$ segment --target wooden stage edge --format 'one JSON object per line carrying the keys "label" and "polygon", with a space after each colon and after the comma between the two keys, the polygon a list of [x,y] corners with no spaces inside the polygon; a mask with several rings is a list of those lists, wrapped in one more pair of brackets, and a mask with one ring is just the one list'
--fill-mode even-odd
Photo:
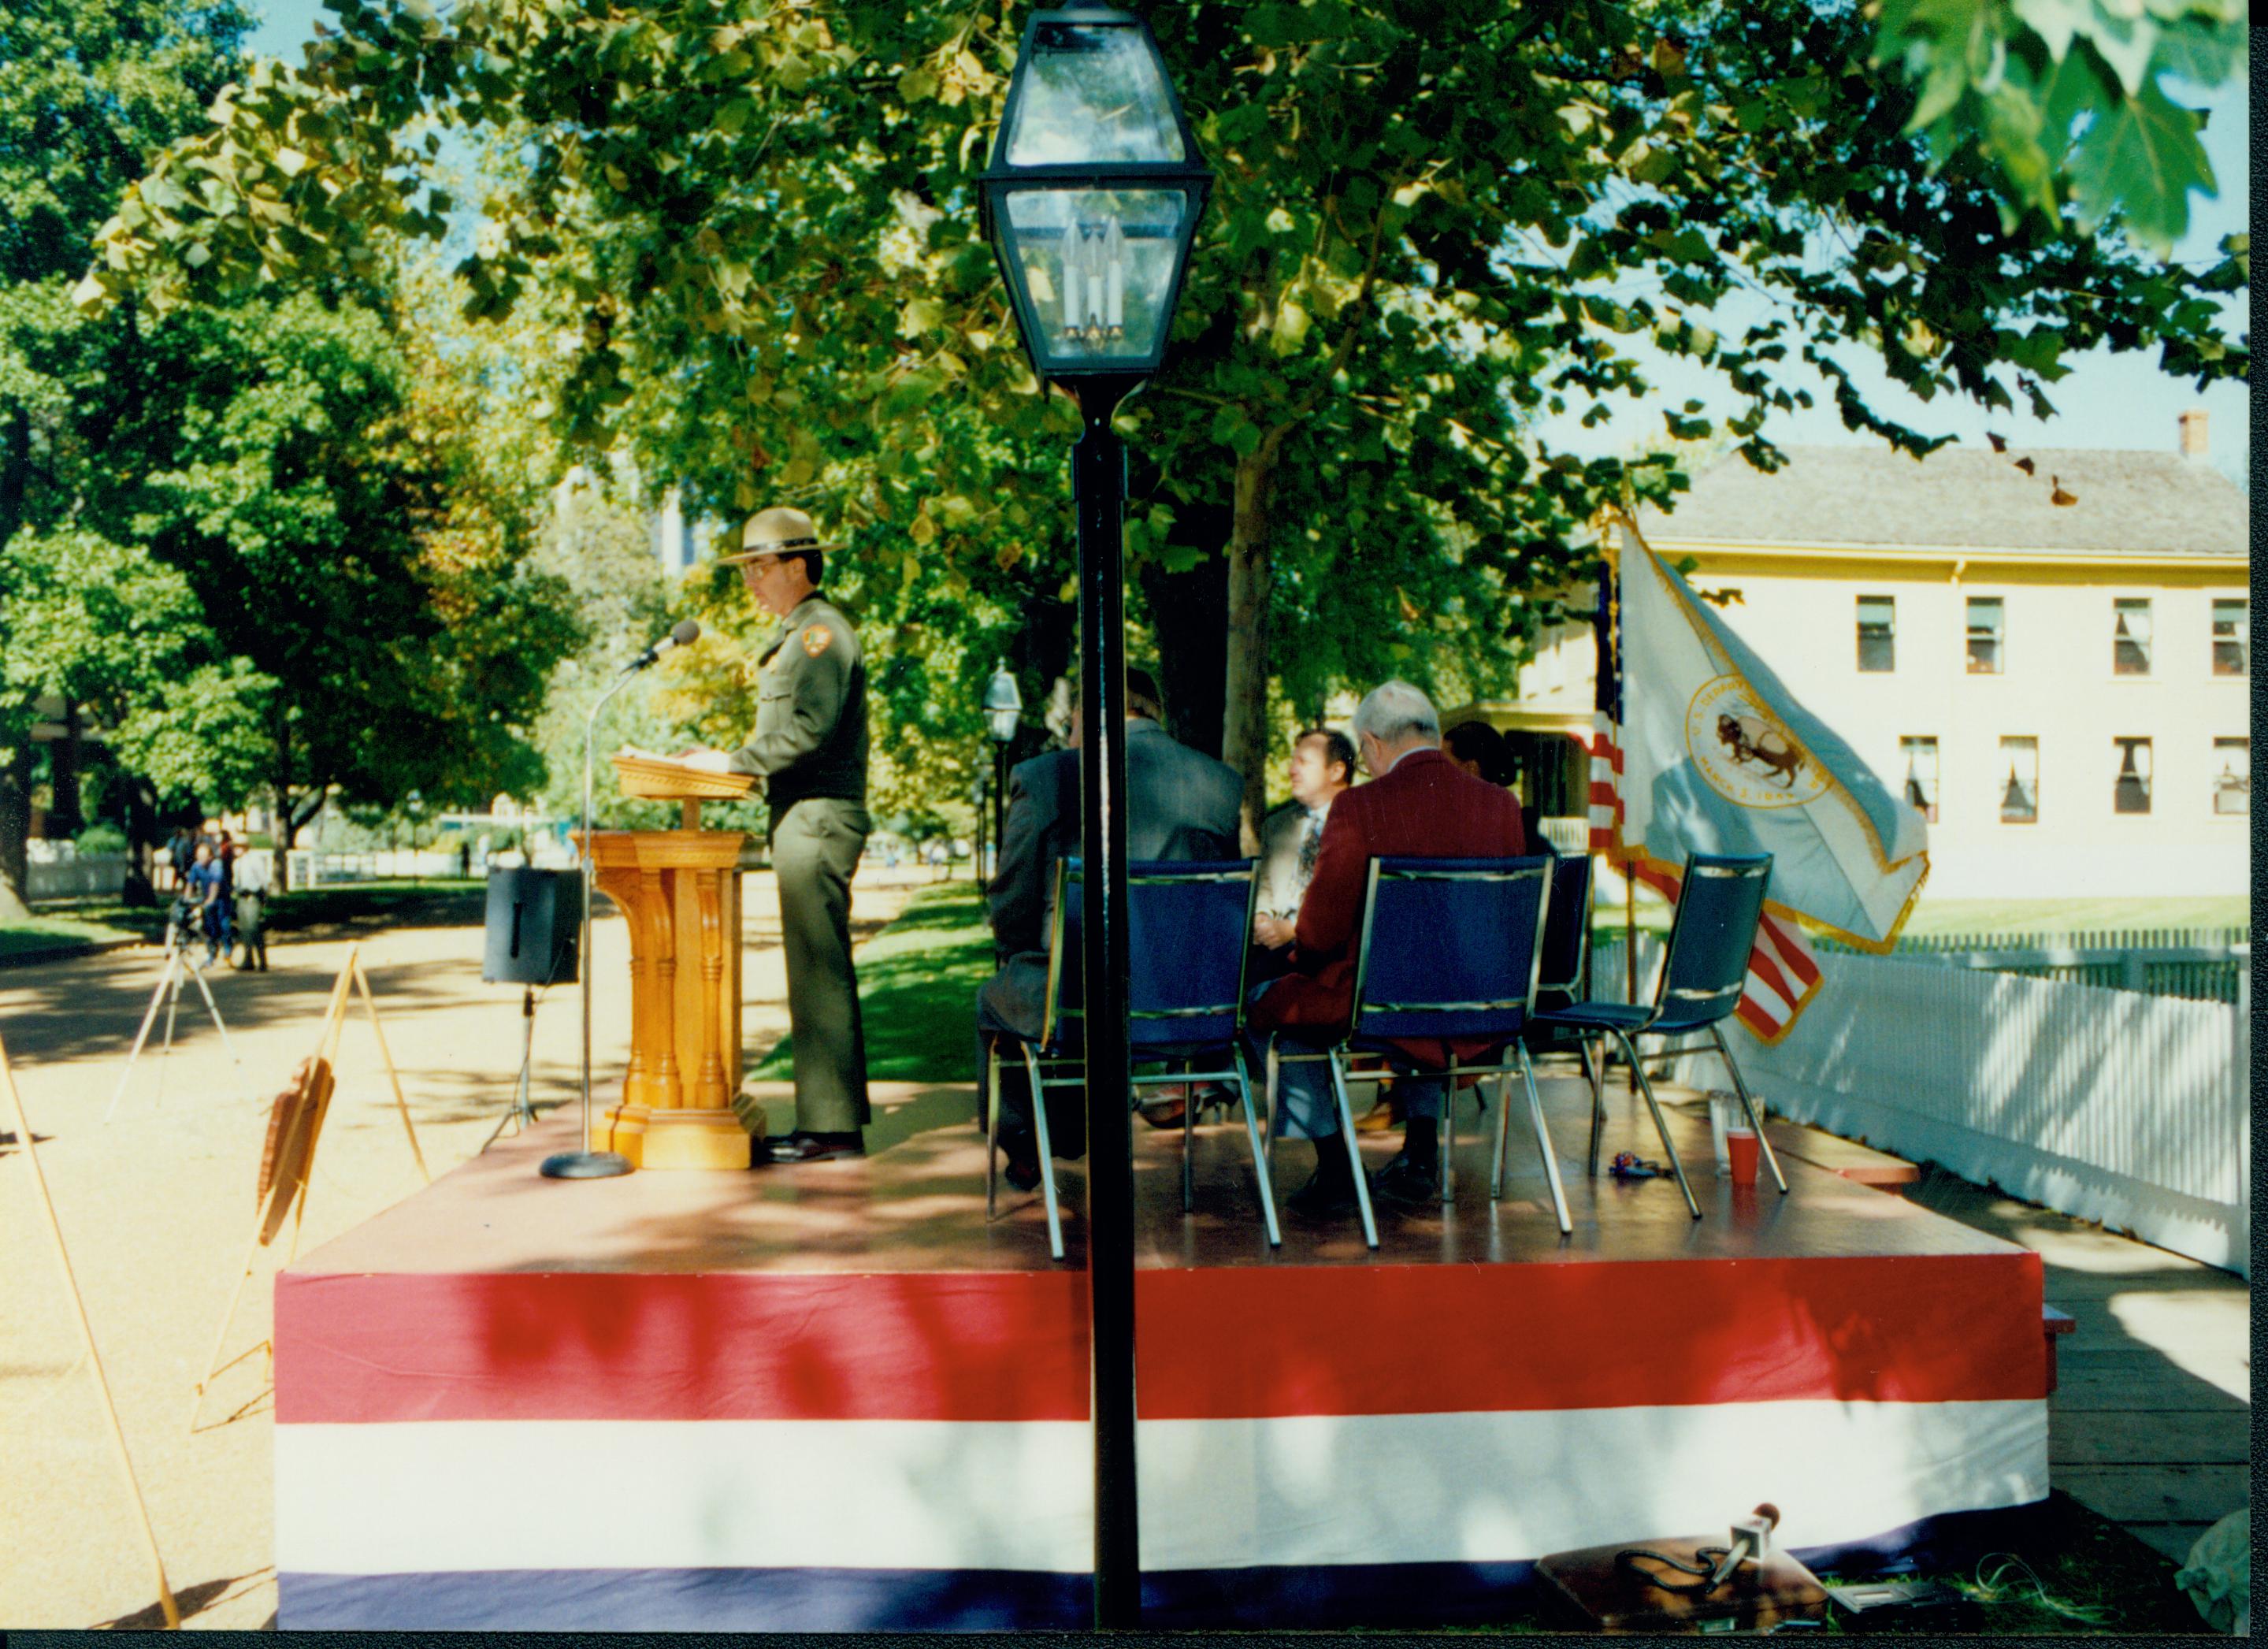
{"label": "wooden stage edge", "polygon": [[[284,1628],[1074,1629],[1086,1620],[1092,1533],[1080,1170],[1064,1166],[1070,1264],[1049,1264],[1037,1199],[1005,1190],[999,1220],[984,1219],[982,1145],[968,1086],[879,1085],[866,1160],[732,1173],[644,1171],[615,1181],[544,1182],[534,1168],[575,1126],[558,1114],[299,1261],[276,1284],[276,1552]],[[1286,1215],[1281,1250],[1265,1246],[1240,1125],[1197,1131],[1196,1213],[1180,1211],[1179,1132],[1137,1129],[1138,1405],[1145,1619],[1157,1625],[1416,1623],[1503,1618],[1536,1558],[1556,1550],[1718,1529],[1765,1498],[1783,1507],[1782,1542],[1798,1550],[1903,1544],[2032,1505],[2047,1495],[2047,1365],[2038,1257],[1792,1155],[1789,1196],[1720,1182],[1699,1119],[1675,1109],[1671,1123],[1705,1217],[1691,1221],[1672,1182],[1587,1178],[1587,1089],[1553,1078],[1543,1091],[1576,1230],[1557,1236],[1532,1138],[1515,1122],[1506,1200],[1487,1199],[1488,1138],[1465,1096],[1454,1211],[1381,1216],[1382,1250],[1367,1253],[1351,1220],[1318,1230]],[[1604,1150],[1661,1154],[1641,1106],[1615,1086]],[[1304,1179],[1311,1150],[1287,1141],[1274,1170],[1279,1197]]]}

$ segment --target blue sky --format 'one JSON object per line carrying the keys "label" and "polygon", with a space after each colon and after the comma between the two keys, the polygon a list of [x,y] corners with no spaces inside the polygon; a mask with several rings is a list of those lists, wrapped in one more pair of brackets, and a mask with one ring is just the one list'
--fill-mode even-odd
{"label": "blue sky", "polygon": [[[2105,350],[2073,359],[2071,374],[2045,391],[2060,416],[2043,422],[2025,409],[1991,415],[1964,401],[1943,398],[1924,405],[1855,354],[1844,359],[1875,409],[1931,434],[1950,434],[1980,446],[1989,428],[2017,445],[2174,450],[2178,413],[2200,405],[2209,411],[2213,462],[2234,478],[2242,477],[2248,461],[2250,407],[2247,385],[2223,382],[2203,394],[2157,370],[2154,351],[2113,356]],[[2175,254],[2184,263],[2216,259],[2221,238],[2250,229],[2250,99],[2248,77],[2242,74],[2205,101],[2211,116],[2203,138],[2220,187],[2215,199],[2192,198],[2191,230]],[[1573,415],[1546,425],[1542,433],[1552,445],[1586,454],[1626,452],[1662,433],[1660,408],[1698,394],[1716,414],[1739,409],[1709,374],[1680,364],[1656,375],[1663,391],[1653,404],[1619,403],[1616,417],[1594,430],[1581,430]],[[321,8],[317,0],[252,0],[264,19],[249,40],[252,50],[295,63]],[[1823,381],[1809,385],[1819,404],[1809,411],[1773,416],[1766,432],[1780,443],[1839,444],[1874,439],[1844,430]],[[2249,294],[2230,298],[2233,331],[2249,328]]]}

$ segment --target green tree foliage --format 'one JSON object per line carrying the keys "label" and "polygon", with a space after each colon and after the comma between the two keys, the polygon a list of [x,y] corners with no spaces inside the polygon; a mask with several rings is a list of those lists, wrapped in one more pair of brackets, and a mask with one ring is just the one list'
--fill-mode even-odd
{"label": "green tree foliage", "polygon": [[201,328],[153,332],[154,372],[173,389],[160,413],[179,433],[170,462],[117,497],[160,557],[182,569],[222,649],[276,684],[260,704],[263,778],[288,828],[306,822],[335,784],[353,802],[387,803],[416,789],[441,804],[535,788],[541,777],[533,749],[516,731],[533,718],[549,666],[575,639],[563,588],[523,567],[531,546],[515,525],[526,507],[516,476],[500,476],[442,358],[413,359],[379,314],[301,295],[242,300],[209,314]]}
{"label": "green tree foliage", "polygon": [[[1382,673],[1498,680],[1594,555],[1599,507],[1672,497],[1684,476],[1670,458],[1577,460],[1529,433],[1544,414],[1605,421],[1651,392],[1646,361],[1664,357],[1704,367],[1738,402],[1728,429],[1752,463],[1776,463],[1762,424],[1825,379],[1845,423],[1921,453],[1942,438],[1883,416],[1854,386],[1852,364],[1872,358],[1913,393],[2042,409],[2065,357],[2099,344],[2158,350],[2167,370],[2203,380],[2246,372],[2246,344],[2221,336],[2213,276],[2160,265],[2121,235],[2117,203],[2154,240],[2132,171],[2043,137],[2050,165],[2073,168],[2033,213],[2009,213],[2005,157],[1936,134],[1942,94],[1874,59],[1915,18],[1791,1],[1307,3],[1160,7],[1152,18],[1217,179],[1166,370],[1121,416],[1136,453],[1128,541],[1176,705],[1219,703],[1219,745],[1260,801],[1272,681],[1297,703]],[[526,300],[573,306],[580,328],[553,410],[585,442],[628,441],[646,473],[679,478],[696,509],[807,501],[859,545],[843,589],[869,624],[892,737],[975,736],[975,701],[1003,629],[1052,630],[1071,595],[1063,447],[1074,425],[1020,356],[972,200],[1015,50],[1018,14],[988,7],[466,0],[443,18],[414,0],[342,0],[342,27],[296,70],[265,64],[124,199],[80,296],[93,309],[128,290],[171,304],[354,262],[378,229],[441,230],[412,117],[510,135],[525,165],[489,198],[481,246],[462,267],[471,315],[497,318]],[[1665,415],[1664,444],[1714,433],[1698,402]]]}
{"label": "green tree foliage", "polygon": [[1925,135],[1937,160],[1971,144],[1998,167],[2007,226],[2028,212],[2058,220],[2068,205],[2083,232],[2119,213],[2129,235],[2164,255],[2187,230],[2190,192],[2215,193],[2215,179],[2198,135],[2205,117],[2167,94],[2168,78],[2210,88],[2242,65],[2246,48],[2247,9],[2235,0],[1882,0],[1874,60],[1895,63],[1919,89],[1904,130]]}
{"label": "green tree foliage", "polygon": [[17,0],[0,15],[0,918],[20,916],[33,770],[33,707],[43,695],[78,692],[123,724],[155,702],[149,646],[180,669],[183,701],[208,708],[225,694],[179,581],[143,555],[74,523],[74,506],[86,493],[85,459],[142,387],[133,370],[141,320],[131,305],[94,318],[72,308],[69,287],[85,266],[87,238],[157,152],[202,126],[207,103],[239,67],[235,50],[250,20],[233,3],[166,4],[157,0]]}
{"label": "green tree foliage", "polygon": [[417,785],[439,797],[533,788],[541,766],[523,736],[552,661],[574,638],[562,585],[526,571],[536,453],[489,364],[404,322],[446,278],[404,266],[393,243],[366,246],[353,265],[289,294],[269,289],[158,318],[130,302],[99,315],[75,311],[67,295],[90,235],[155,154],[204,121],[206,106],[237,72],[245,16],[231,5],[27,0],[0,20],[0,905],[19,908],[35,704],[44,696],[77,708],[122,766],[164,794],[231,807],[261,790],[297,825],[337,785],[351,799],[390,799]]}

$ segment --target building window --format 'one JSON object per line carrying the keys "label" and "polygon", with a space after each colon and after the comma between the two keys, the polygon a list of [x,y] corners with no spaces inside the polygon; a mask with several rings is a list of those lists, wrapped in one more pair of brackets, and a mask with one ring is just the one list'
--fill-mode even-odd
{"label": "building window", "polygon": [[1933,737],[1906,737],[1900,740],[1900,749],[1905,763],[1904,799],[1920,812],[1927,821],[1934,824],[1938,819],[1938,794],[1939,775],[1938,740]]}
{"label": "building window", "polygon": [[1895,669],[1895,644],[1894,641],[1895,600],[1893,597],[1860,595],[1857,599],[1857,668],[1863,673],[1889,673]]}
{"label": "building window", "polygon": [[1967,601],[1967,669],[1970,674],[2002,674],[2004,666],[2003,657],[2004,600],[1996,597],[1970,597]]}
{"label": "building window", "polygon": [[2000,818],[2003,823],[2036,823],[2038,811],[2038,758],[2036,737],[2003,737],[1999,742],[2001,759],[2007,775],[2000,803]]}
{"label": "building window", "polygon": [[2113,740],[2119,761],[2114,787],[2114,811],[2122,814],[2146,814],[2151,813],[2152,740],[2146,738],[2117,738]]}
{"label": "building window", "polygon": [[2249,600],[2242,598],[2213,600],[2212,606],[2213,627],[2213,669],[2215,675],[2244,676],[2249,671]]}
{"label": "building window", "polygon": [[2152,631],[2152,603],[2147,598],[2118,599],[2114,601],[2114,674],[2123,675],[2148,675],[2151,670]]}
{"label": "building window", "polygon": [[2217,739],[2213,742],[2215,769],[2213,810],[2218,814],[2244,814],[2249,813],[2249,738]]}

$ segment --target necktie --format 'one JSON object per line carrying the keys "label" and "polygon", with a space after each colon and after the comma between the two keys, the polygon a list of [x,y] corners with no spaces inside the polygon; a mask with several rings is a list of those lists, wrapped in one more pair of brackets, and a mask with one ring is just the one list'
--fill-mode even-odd
{"label": "necktie", "polygon": [[1295,880],[1298,892],[1303,894],[1311,881],[1319,854],[1322,820],[1310,812],[1307,817],[1299,851]]}

